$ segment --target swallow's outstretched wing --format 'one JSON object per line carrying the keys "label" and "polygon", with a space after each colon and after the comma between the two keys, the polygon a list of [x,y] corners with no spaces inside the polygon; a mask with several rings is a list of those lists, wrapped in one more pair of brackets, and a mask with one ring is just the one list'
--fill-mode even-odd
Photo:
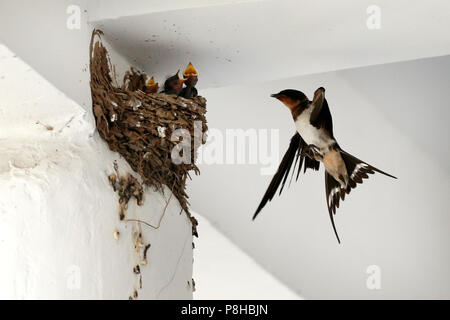
{"label": "swallow's outstretched wing", "polygon": [[258,214],[267,203],[272,200],[281,184],[279,194],[281,194],[286,182],[293,163],[294,163],[294,166],[290,180],[291,182],[297,166],[298,164],[298,169],[296,179],[297,180],[304,163],[304,172],[308,168],[315,170],[319,170],[319,162],[306,156],[305,152],[308,147],[307,145],[298,132],[292,137],[289,147],[280,164],[277,171],[272,179],[268,188],[264,195],[262,200],[257,209],[253,217],[254,220]]}
{"label": "swallow's outstretched wing", "polygon": [[315,91],[314,96],[312,103],[313,107],[310,118],[310,123],[315,127],[319,129],[324,128],[330,135],[330,137],[333,137],[333,127],[332,118],[327,101],[325,97],[325,90],[322,86]]}
{"label": "swallow's outstretched wing", "polygon": [[325,180],[326,198],[328,210],[332,225],[339,244],[340,240],[335,225],[333,216],[336,212],[336,208],[339,208],[339,203],[345,199],[345,195],[350,193],[352,189],[356,188],[357,185],[363,183],[363,179],[369,179],[369,174],[373,174],[376,172],[380,173],[395,179],[397,178],[372,166],[361,160],[340,149],[340,152],[348,173],[349,181],[347,188],[341,188],[340,183],[335,180],[329,173],[325,171]]}

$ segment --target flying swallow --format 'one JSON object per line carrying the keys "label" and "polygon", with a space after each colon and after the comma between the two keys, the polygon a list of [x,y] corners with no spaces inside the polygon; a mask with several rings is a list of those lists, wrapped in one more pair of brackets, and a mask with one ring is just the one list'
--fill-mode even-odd
{"label": "flying swallow", "polygon": [[308,169],[318,171],[321,161],[325,168],[325,186],[327,206],[333,229],[339,243],[340,243],[333,216],[339,206],[339,201],[344,199],[347,194],[371,174],[377,172],[396,179],[397,178],[374,167],[342,150],[333,135],[333,129],[332,118],[325,95],[325,89],[321,87],[315,91],[313,101],[309,100],[305,94],[297,90],[287,89],[270,96],[277,99],[290,109],[296,128],[296,132],[292,138],[289,147],[282,160],[264,196],[253,217],[254,220],[264,206],[272,199],[280,186],[279,194],[281,194],[293,163],[294,163],[291,181],[298,163],[297,180],[304,163],[304,172]]}
{"label": "flying swallow", "polygon": [[162,93],[180,95],[180,94],[182,90],[185,79],[183,79],[180,75],[180,70],[178,70],[176,74],[168,78],[167,79],[164,84],[164,88],[162,92]]}
{"label": "flying swallow", "polygon": [[182,89],[181,95],[185,98],[190,98],[195,97],[198,95],[198,91],[195,87],[198,81],[198,72],[191,62],[190,62],[183,73],[183,74],[185,81],[184,83],[186,87]]}
{"label": "flying swallow", "polygon": [[157,93],[159,86],[157,82],[155,82],[153,75],[151,78],[144,87],[144,92],[149,93]]}

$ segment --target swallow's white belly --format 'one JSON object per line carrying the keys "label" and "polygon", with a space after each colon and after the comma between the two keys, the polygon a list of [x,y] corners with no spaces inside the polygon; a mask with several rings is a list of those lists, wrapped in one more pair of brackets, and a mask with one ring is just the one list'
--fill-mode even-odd
{"label": "swallow's white belly", "polygon": [[306,143],[309,145],[314,145],[324,152],[328,151],[328,148],[334,141],[323,128],[319,129],[310,124],[311,108],[308,108],[300,114],[297,118],[295,122],[296,128],[298,132]]}

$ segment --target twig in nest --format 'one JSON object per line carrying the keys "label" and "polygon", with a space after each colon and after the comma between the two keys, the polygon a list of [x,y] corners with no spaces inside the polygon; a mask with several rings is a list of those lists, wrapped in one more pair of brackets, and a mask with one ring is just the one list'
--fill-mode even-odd
{"label": "twig in nest", "polygon": [[123,221],[130,222],[137,222],[142,223],[154,229],[159,229],[160,226],[163,218],[167,210],[169,204],[171,200],[173,193],[172,191],[167,201],[159,220],[157,226],[154,226],[151,224],[142,220],[136,219],[127,219]]}

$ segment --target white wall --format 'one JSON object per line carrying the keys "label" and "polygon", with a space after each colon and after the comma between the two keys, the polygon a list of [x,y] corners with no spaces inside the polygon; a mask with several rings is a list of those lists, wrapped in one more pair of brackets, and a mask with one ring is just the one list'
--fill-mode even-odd
{"label": "white wall", "polygon": [[[120,222],[118,197],[109,184],[107,176],[113,172],[112,163],[117,161],[120,172],[124,174],[133,172],[124,160],[110,151],[98,136],[90,139],[78,136],[69,130],[50,136],[43,127],[38,139],[16,140],[12,139],[2,140],[0,144],[0,254],[3,258],[0,267],[0,299],[127,299],[137,291],[139,299],[192,299],[192,288],[186,284],[192,279],[192,244],[191,224],[186,215],[179,213],[181,209],[177,201],[172,198],[158,231],[134,222]],[[167,188],[165,197],[146,188],[143,207],[138,207],[133,199],[129,202],[127,219],[138,219],[157,225],[170,193]],[[143,245],[152,244],[147,253],[147,264],[142,263],[144,249],[135,250],[137,232],[142,232]],[[74,132],[87,124],[79,118],[70,125]],[[136,275],[132,270],[136,265],[140,265],[140,275]],[[113,238],[116,231],[121,232],[118,239]],[[139,283],[142,275],[142,289]]]}
{"label": "white wall", "polygon": [[[447,71],[450,66],[450,56],[320,74],[240,87],[232,87],[199,91],[208,98],[208,119],[210,128],[280,128],[280,159],[295,129],[288,110],[268,95],[285,88],[301,88],[310,98],[317,87],[324,85],[334,121],[335,136],[344,149],[379,168],[397,176],[397,181],[377,174],[352,192],[341,205],[335,219],[342,243],[338,244],[332,231],[325,201],[323,169],[318,173],[309,172],[267,205],[254,223],[251,218],[272,176],[261,176],[259,165],[200,165],[201,175],[191,182],[188,189],[193,209],[201,212],[235,243],[257,260],[262,265],[305,298],[450,298],[450,286],[448,271],[450,267],[449,232],[450,218],[446,204],[449,190],[449,160],[448,139],[450,131],[447,122],[450,78]],[[382,273],[382,290],[368,290],[366,286],[366,268],[371,265],[379,265]]]}
{"label": "white wall", "polygon": [[[4,44],[18,56],[35,69],[41,75],[56,86],[64,93],[88,111],[92,109],[89,81],[89,45],[91,37],[92,27],[87,23],[88,15],[87,0],[74,1],[68,0],[52,0],[40,1],[38,6],[34,1],[23,0],[11,1],[1,0],[0,6],[0,42]],[[120,81],[122,73],[132,64],[109,47],[110,55],[116,66]],[[73,5],[77,5],[80,9],[80,29],[71,29],[67,28],[67,22],[74,13],[68,9]],[[88,117],[93,120],[89,111]]]}
{"label": "white wall", "polygon": [[[139,277],[133,273],[133,267],[141,261],[142,253],[136,254],[134,237],[141,227],[136,223],[119,221],[118,195],[113,192],[107,178],[113,171],[113,162],[117,161],[121,174],[131,173],[138,177],[119,154],[111,152],[95,131],[91,109],[89,81],[88,50],[91,29],[85,24],[85,12],[81,29],[71,31],[66,28],[66,9],[71,1],[54,1],[41,2],[37,7],[29,1],[1,1],[0,65],[0,255],[4,258],[0,267],[0,297],[7,299],[127,299],[136,289],[140,299],[192,299],[192,288],[188,284],[192,277],[192,235],[191,224],[186,215],[181,213],[179,203],[172,197],[158,231],[142,226],[142,235],[145,242],[151,244],[145,265],[141,265],[142,285],[140,289]],[[132,199],[129,204],[128,217],[143,220],[157,225],[170,193],[167,189],[164,196],[146,188],[144,206],[138,208]],[[109,52],[120,73],[130,64],[114,52]],[[54,83],[75,100],[70,99],[56,88]],[[121,233],[117,241],[112,234],[116,229]]]}
{"label": "white wall", "polygon": [[217,299],[256,300],[296,300],[301,298],[285,285],[268,272],[222,234],[206,219],[200,215],[195,214],[199,224],[200,237],[195,240],[194,258],[195,260],[193,273],[196,284],[196,290],[194,294],[194,299],[213,300]]}
{"label": "white wall", "polygon": [[[70,97],[85,108],[90,105],[89,74],[89,53],[88,49],[91,31],[87,24],[86,1],[55,0],[41,1],[38,6],[35,2],[22,0],[16,1],[4,1],[0,5],[0,24],[2,31],[0,35],[0,41],[10,48],[17,55],[34,68],[45,78],[58,86],[66,94],[70,93]],[[66,13],[68,7],[73,4],[79,5],[81,10],[81,29],[70,30],[66,27],[69,14]]]}

